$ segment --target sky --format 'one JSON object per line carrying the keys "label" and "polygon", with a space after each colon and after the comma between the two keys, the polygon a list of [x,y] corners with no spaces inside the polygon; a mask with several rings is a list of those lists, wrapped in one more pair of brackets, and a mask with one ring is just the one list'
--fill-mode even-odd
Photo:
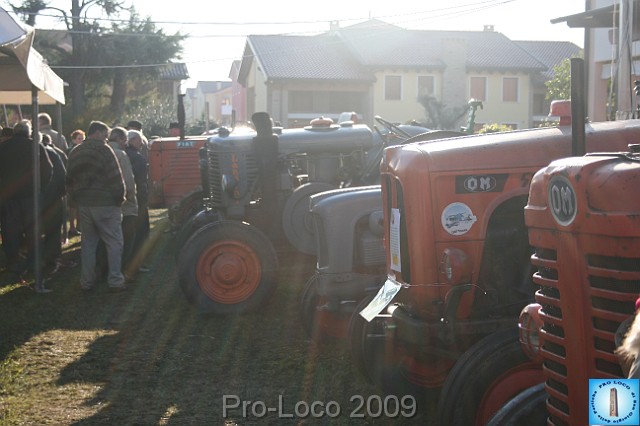
{"label": "sky", "polygon": [[[551,19],[583,12],[585,8],[585,0],[450,0],[446,2],[431,0],[419,2],[412,0],[371,0],[366,2],[350,0],[296,1],[243,0],[236,3],[199,0],[180,0],[176,2],[161,2],[157,0],[124,0],[125,4],[133,4],[142,17],[150,16],[152,20],[168,34],[182,33],[189,36],[185,42],[181,61],[186,63],[191,79],[183,86],[192,88],[200,81],[227,81],[232,61],[241,59],[247,35],[269,34],[314,35],[328,30],[330,23],[337,21],[341,28],[374,18],[403,28],[421,30],[445,30],[482,31],[485,25],[493,25],[494,29],[513,40],[541,40],[570,41],[583,48],[584,30],[569,28],[566,23],[550,24]],[[51,5],[70,9],[70,0],[48,0]],[[7,8],[9,0],[0,0],[0,5]],[[10,0],[15,4],[21,0]]]}

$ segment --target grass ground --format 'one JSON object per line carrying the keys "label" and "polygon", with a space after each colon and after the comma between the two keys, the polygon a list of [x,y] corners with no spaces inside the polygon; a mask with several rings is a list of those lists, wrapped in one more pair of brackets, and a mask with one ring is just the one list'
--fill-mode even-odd
{"label": "grass ground", "polygon": [[[352,424],[357,421],[349,416],[366,412],[366,407],[358,412],[359,394],[365,400],[377,391],[353,371],[346,342],[340,341],[317,346],[304,334],[298,317],[298,298],[303,285],[313,272],[315,259],[292,251],[280,253],[279,287],[269,304],[259,312],[225,318],[199,315],[187,302],[178,286],[172,248],[172,234],[164,231],[167,227],[166,210],[152,210],[152,248],[147,259],[151,272],[140,275],[127,291],[120,293],[107,292],[106,284],[87,294],[79,289],[79,267],[62,270],[46,285],[54,291],[48,294],[36,294],[24,285],[5,283],[0,286],[0,425],[155,425]],[[336,418],[298,418],[294,414],[298,402],[335,401],[342,409]],[[366,417],[357,424],[425,424],[425,418]],[[79,261],[79,241],[76,237],[65,248],[64,257]],[[244,416],[242,408],[223,410],[223,403],[230,405],[238,400],[248,405]],[[263,407],[277,410],[260,417]],[[278,412],[294,417],[279,418]]]}

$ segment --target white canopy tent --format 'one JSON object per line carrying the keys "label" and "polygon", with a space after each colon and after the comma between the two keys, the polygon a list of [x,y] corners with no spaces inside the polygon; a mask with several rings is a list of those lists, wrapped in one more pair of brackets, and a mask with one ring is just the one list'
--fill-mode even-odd
{"label": "white canopy tent", "polygon": [[0,7],[0,104],[6,104],[23,105],[32,104],[32,91],[37,88],[38,104],[65,104],[63,80],[49,68],[42,57],[32,46],[35,30],[19,21],[5,10]]}
{"label": "white canopy tent", "polygon": [[[32,117],[37,117],[39,104],[56,104],[60,107],[65,102],[64,95],[64,81],[51,70],[42,57],[32,46],[35,32],[33,28],[22,23],[5,10],[0,7],[0,104],[25,105],[32,104]],[[34,289],[38,292],[47,292],[41,278],[39,201],[37,196],[40,192],[39,165],[39,152],[37,148],[40,138],[34,137],[35,148],[33,152],[34,185],[35,249],[35,284]],[[33,134],[38,136],[38,119],[32,119]]]}

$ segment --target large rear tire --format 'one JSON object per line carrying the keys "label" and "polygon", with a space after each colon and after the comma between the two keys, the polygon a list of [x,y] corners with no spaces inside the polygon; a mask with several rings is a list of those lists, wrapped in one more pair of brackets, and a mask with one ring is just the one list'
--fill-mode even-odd
{"label": "large rear tire", "polygon": [[484,426],[499,409],[523,390],[543,382],[542,366],[531,361],[523,352],[519,342],[517,329],[513,328],[496,332],[482,339],[466,351],[458,360],[450,372],[443,386],[438,405],[438,424],[444,426]]}
{"label": "large rear tire", "polygon": [[176,261],[178,260],[181,250],[190,237],[198,230],[209,224],[220,220],[220,216],[217,211],[209,210],[202,210],[189,218],[176,232],[174,236],[173,243],[174,257]]}
{"label": "large rear tire", "polygon": [[187,240],[178,257],[178,271],[180,284],[189,301],[197,307],[201,312],[222,315],[240,314],[261,307],[277,287],[277,255],[269,239],[258,229],[248,224],[234,221],[217,221],[198,230]]}
{"label": "large rear tire", "polygon": [[335,186],[327,183],[317,182],[312,182],[300,186],[289,196],[285,204],[282,217],[282,223],[285,234],[291,245],[301,252],[310,255],[316,255],[316,244],[314,227],[309,215],[309,198],[314,194],[335,189]]}
{"label": "large rear tire", "polygon": [[505,405],[492,417],[487,426],[535,426],[546,425],[548,416],[546,408],[546,401],[548,396],[544,387],[544,382],[523,391]]}
{"label": "large rear tire", "polygon": [[203,209],[203,198],[204,194],[201,187],[198,187],[187,194],[181,199],[179,201],[168,208],[168,214],[169,220],[173,229],[179,229],[184,224],[193,216]]}

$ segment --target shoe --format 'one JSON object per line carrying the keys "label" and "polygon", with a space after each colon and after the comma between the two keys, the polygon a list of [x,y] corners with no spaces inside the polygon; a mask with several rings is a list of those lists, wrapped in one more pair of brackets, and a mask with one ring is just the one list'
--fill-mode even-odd
{"label": "shoe", "polygon": [[122,283],[124,284],[116,285],[109,285],[108,287],[109,291],[114,292],[118,292],[125,291],[127,288],[126,284]]}
{"label": "shoe", "polygon": [[144,273],[150,272],[150,268],[149,268],[145,266],[141,266],[139,269],[139,272]]}
{"label": "shoe", "polygon": [[81,284],[81,290],[85,292],[88,292],[93,290],[93,285],[87,285]]}
{"label": "shoe", "polygon": [[73,268],[77,266],[77,262],[70,260],[66,260],[59,259],[56,263],[57,267],[66,268]]}
{"label": "shoe", "polygon": [[43,274],[49,277],[59,272],[60,264],[56,263],[52,265],[45,265],[43,268]]}
{"label": "shoe", "polygon": [[137,279],[133,276],[127,275],[129,274],[124,274],[126,284],[135,282],[136,280]]}

